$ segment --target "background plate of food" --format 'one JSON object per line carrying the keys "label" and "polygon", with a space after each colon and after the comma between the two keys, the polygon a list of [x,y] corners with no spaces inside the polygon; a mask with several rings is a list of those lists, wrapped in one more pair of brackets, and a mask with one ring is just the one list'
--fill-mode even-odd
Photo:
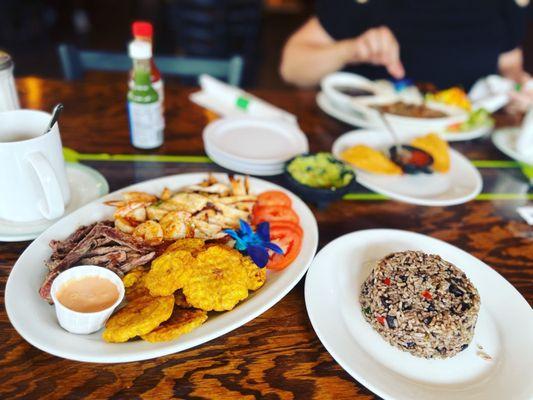
{"label": "background plate of food", "polygon": [[[490,133],[493,128],[493,123],[492,119],[488,113],[485,119],[485,111],[480,112],[469,116],[467,120],[461,123],[453,124],[437,131],[441,137],[447,141],[461,141],[477,139]],[[316,101],[320,109],[330,116],[350,125],[366,129],[372,129],[376,131],[384,131],[379,134],[386,134],[386,129],[381,121],[372,121],[367,118],[360,112],[353,109],[348,106],[337,106],[328,98],[324,92],[317,93]],[[483,116],[483,121],[478,117]]]}
{"label": "background plate of food", "polygon": [[446,206],[464,203],[476,197],[482,190],[482,179],[476,168],[460,153],[448,147],[447,143],[435,134],[420,135],[412,134],[401,134],[402,147],[406,146],[412,150],[408,159],[394,159],[393,154],[395,149],[392,138],[376,131],[364,130],[355,130],[340,136],[333,144],[332,153],[339,159],[351,165],[355,169],[357,182],[369,189],[397,200],[419,205],[434,206]]}
{"label": "background plate of food", "polygon": [[[133,185],[99,199],[63,218],[38,237],[23,253],[13,267],[6,286],[5,301],[8,317],[21,336],[37,348],[59,357],[88,362],[126,362],[153,358],[179,352],[218,337],[246,323],[270,308],[284,296],[304,275],[316,251],[318,239],[317,223],[309,208],[295,195],[276,185],[259,179],[239,177],[228,177],[224,174],[193,173],[160,178]],[[48,304],[55,293],[52,284],[62,271],[70,272],[74,266],[86,264],[103,267],[121,276],[125,289],[125,305],[115,310],[104,329],[87,335],[78,335],[67,332],[58,324],[53,305]],[[264,221],[269,222],[270,232],[266,231]],[[275,254],[265,249],[273,249],[284,254]],[[255,232],[250,229],[250,225],[257,227]]]}
{"label": "background plate of food", "polygon": [[446,399],[495,400],[504,398],[529,399],[533,389],[529,366],[533,351],[529,343],[533,330],[533,313],[526,300],[503,277],[477,258],[445,242],[420,234],[398,230],[377,229],[355,232],[343,236],[326,245],[315,258],[306,277],[305,290],[306,306],[313,328],[328,351],[349,374],[382,398],[399,400],[424,399],[442,400]]}
{"label": "background plate of food", "polygon": [[396,130],[422,133],[430,131],[440,131],[445,130],[447,126],[464,123],[467,119],[469,115],[462,109],[458,107],[436,102],[430,102],[398,100],[392,101],[389,99],[376,97],[375,99],[364,102],[353,100],[351,105],[353,109],[359,112],[368,120],[375,125],[382,125],[382,119],[380,113],[387,118],[388,123]]}

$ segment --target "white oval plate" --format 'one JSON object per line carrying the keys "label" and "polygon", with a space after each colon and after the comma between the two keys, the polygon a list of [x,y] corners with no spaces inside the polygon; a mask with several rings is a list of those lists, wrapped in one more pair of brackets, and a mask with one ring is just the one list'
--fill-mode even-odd
{"label": "white oval plate", "polygon": [[[401,131],[417,133],[422,133],[430,131],[442,131],[448,126],[463,122],[467,119],[468,115],[464,110],[443,104],[433,102],[429,102],[425,105],[435,110],[443,111],[448,114],[446,117],[434,118],[419,118],[404,116],[388,113],[383,113],[390,125],[397,131]],[[383,124],[381,119],[380,112],[372,107],[374,105],[382,105],[391,103],[390,99],[382,98],[377,98],[373,101],[364,103],[352,100],[351,107],[362,114],[367,120],[378,126]]]}
{"label": "white oval plate", "polygon": [[[460,153],[450,148],[450,170],[445,174],[439,173],[395,176],[380,174],[375,174],[356,169],[356,181],[371,190],[397,200],[413,204],[428,206],[449,206],[464,203],[473,199],[482,191],[482,179],[477,169]],[[391,147],[393,142],[391,138],[378,131],[364,130],[355,130],[341,136],[333,143],[332,152],[336,158],[341,159],[340,154],[346,149],[357,144],[362,144],[379,149]],[[401,140],[407,142],[413,137],[419,135],[409,135],[404,133],[399,135]]]}
{"label": "white oval plate", "polygon": [[[384,399],[407,400],[421,399],[444,400],[458,399],[473,400],[529,399],[533,391],[533,382],[531,375],[533,324],[533,313],[527,302],[513,286],[494,270],[478,259],[452,245],[424,235],[400,230],[376,229],[355,232],[343,236],[330,243],[319,252],[312,264],[307,275],[305,285],[305,298],[307,310],[314,329],[324,346],[333,357],[352,377]],[[468,348],[454,357],[443,360],[418,358],[389,345],[363,318],[359,301],[360,287],[370,272],[372,263],[390,253],[405,250],[418,250],[439,255],[463,270],[479,291],[481,302],[480,312],[473,340]],[[477,353],[479,345],[483,347],[483,351],[493,358],[489,361],[482,359]]]}
{"label": "white oval plate", "polygon": [[299,154],[308,152],[308,141],[306,136],[296,125],[280,120],[267,119],[254,117],[227,117],[211,122],[203,131],[203,141],[227,157],[240,162],[251,164],[269,164],[282,163]]}
{"label": "white oval plate", "polygon": [[510,127],[499,129],[493,133],[492,138],[493,144],[503,153],[516,161],[528,164],[529,165],[533,165],[533,158],[530,158],[520,153],[516,149],[516,142],[517,138],[520,133],[520,127]]}
{"label": "white oval plate", "polygon": [[[52,254],[48,244],[52,239],[64,239],[79,226],[112,217],[113,207],[105,206],[102,202],[121,197],[119,193],[132,190],[148,192],[158,194],[166,187],[176,190],[184,186],[200,182],[207,176],[204,172],[164,177],[136,184],[120,190],[91,203],[60,220],[42,234],[27,248],[14,265],[7,282],[5,294],[5,304],[9,320],[21,336],[31,344],[44,351],[57,356],[78,361],[106,363],[128,362],[154,358],[178,352],[196,346],[225,334],[245,324],[270,308],[289,292],[303,276],[311,262],[316,251],[318,239],[318,230],[316,221],[311,211],[299,198],[281,187],[259,179],[250,178],[251,191],[258,193],[267,190],[282,190],[292,198],[293,207],[299,216],[304,235],[302,249],[298,257],[291,265],[281,272],[268,272],[267,280],[264,286],[231,311],[210,316],[206,323],[197,329],[173,341],[157,343],[151,343],[139,340],[120,344],[111,344],[103,341],[100,332],[89,335],[77,335],[66,332],[58,324],[53,307],[40,298],[38,290],[44,278],[46,269],[43,262]],[[226,174],[214,174],[218,179],[226,179]]]}
{"label": "white oval plate", "polygon": [[[347,107],[341,107],[337,106],[326,96],[324,92],[319,92],[316,99],[319,108],[327,114],[347,124],[362,128],[378,130],[384,130],[383,126],[375,124],[374,122],[367,119],[360,113]],[[493,128],[493,124],[490,124],[468,131],[453,133],[444,131],[438,132],[443,139],[450,142],[455,141],[463,141],[476,139],[484,136],[491,132]],[[427,128],[427,132],[431,131]]]}
{"label": "white oval plate", "polygon": [[[109,187],[105,178],[96,170],[83,164],[73,163],[65,163],[67,178],[70,187],[71,195],[71,199],[65,210],[65,215],[69,214],[86,204],[110,192]],[[49,220],[43,219],[31,222],[16,222],[0,219],[0,241],[11,242],[16,242],[30,240],[34,239],[45,230],[58,220]]]}

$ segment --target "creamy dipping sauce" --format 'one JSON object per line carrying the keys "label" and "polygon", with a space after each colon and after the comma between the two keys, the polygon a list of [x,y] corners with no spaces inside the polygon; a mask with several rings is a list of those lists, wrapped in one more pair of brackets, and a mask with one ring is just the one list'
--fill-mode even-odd
{"label": "creamy dipping sauce", "polygon": [[64,283],[58,291],[56,297],[59,302],[66,307],[74,311],[85,313],[98,312],[108,308],[116,302],[119,296],[119,291],[115,284],[109,280],[98,276],[87,276],[79,279],[73,279]]}

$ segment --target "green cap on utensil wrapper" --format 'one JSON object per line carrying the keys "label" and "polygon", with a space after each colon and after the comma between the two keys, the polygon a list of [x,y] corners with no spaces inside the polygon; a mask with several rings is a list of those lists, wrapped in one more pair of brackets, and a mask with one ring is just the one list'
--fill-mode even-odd
{"label": "green cap on utensil wrapper", "polygon": [[245,110],[247,109],[250,103],[250,100],[245,97],[241,96],[239,97],[238,97],[236,101],[236,105],[237,107],[242,109]]}

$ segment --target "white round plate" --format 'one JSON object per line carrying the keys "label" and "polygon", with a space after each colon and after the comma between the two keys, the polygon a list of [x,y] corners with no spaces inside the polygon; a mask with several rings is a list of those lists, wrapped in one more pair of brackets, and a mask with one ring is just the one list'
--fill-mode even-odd
{"label": "white round plate", "polygon": [[253,117],[227,117],[212,122],[203,131],[203,141],[230,159],[249,164],[273,164],[282,163],[299,154],[308,152],[308,144],[307,137],[296,125],[280,120],[265,119]]}
{"label": "white round plate", "polygon": [[521,127],[510,127],[508,128],[503,128],[499,129],[493,133],[492,138],[493,144],[503,153],[516,161],[525,163],[533,166],[533,158],[528,157],[520,153],[516,149],[516,143],[517,137],[520,132]]}
{"label": "white round plate", "polygon": [[[413,204],[428,206],[447,206],[465,203],[473,199],[482,191],[482,179],[477,169],[460,153],[450,148],[450,170],[445,174],[440,173],[409,175],[393,175],[375,174],[356,169],[356,181],[371,190],[397,200]],[[346,149],[357,144],[363,144],[378,149],[385,149],[392,146],[393,140],[378,131],[362,130],[355,130],[341,136],[333,143],[332,152],[335,157],[341,159],[340,154]],[[402,141],[408,142],[414,135],[404,134],[400,135]]]}
{"label": "white round plate", "polygon": [[[31,344],[44,351],[57,356],[78,361],[106,363],[128,362],[154,358],[178,352],[198,345],[230,332],[253,319],[270,308],[289,292],[303,276],[311,262],[316,251],[318,239],[318,230],[316,221],[311,211],[297,196],[274,184],[254,178],[249,178],[252,192],[259,193],[266,190],[281,190],[288,194],[292,201],[293,207],[299,216],[304,235],[301,252],[294,262],[281,272],[268,272],[266,284],[231,311],[212,315],[201,327],[173,341],[157,343],[151,343],[139,340],[118,344],[107,343],[102,340],[100,331],[90,335],[77,335],[68,333],[59,326],[53,308],[39,297],[38,290],[45,276],[46,268],[43,263],[52,254],[48,244],[53,239],[64,239],[79,226],[112,217],[113,208],[102,204],[106,201],[121,198],[120,193],[133,190],[159,194],[166,186],[173,191],[187,185],[198,183],[207,176],[204,172],[164,177],[133,185],[108,195],[83,207],[62,219],[43,233],[27,248],[14,265],[7,282],[5,294],[5,304],[9,320],[21,336]],[[214,174],[218,179],[227,180],[226,174]]]}
{"label": "white round plate", "polygon": [[[354,110],[347,107],[341,107],[334,105],[324,92],[319,92],[316,99],[319,108],[327,114],[347,124],[363,128],[377,130],[383,130],[383,127],[365,118],[364,115]],[[443,139],[450,142],[455,141],[463,141],[476,139],[484,136],[491,132],[493,128],[493,124],[490,124],[468,131],[453,133],[444,131],[438,132]],[[429,133],[430,129],[427,130]]]}
{"label": "white round plate", "polygon": [[[485,263],[452,245],[424,235],[400,230],[376,229],[354,232],[343,236],[326,245],[315,258],[306,277],[305,288],[306,307],[313,327],[324,346],[333,357],[352,377],[384,399],[407,400],[423,399],[442,400],[462,399],[471,400],[531,399],[533,388],[531,372],[533,325],[533,313],[527,302],[513,286]],[[481,307],[473,340],[466,350],[449,359],[427,359],[415,357],[388,344],[363,318],[359,300],[360,287],[370,273],[371,263],[391,253],[406,250],[418,250],[438,255],[463,270],[476,287],[481,297]],[[477,355],[479,345],[493,359],[488,361]]]}
{"label": "white round plate", "polygon": [[[75,163],[65,163],[68,183],[69,183],[71,194],[71,199],[65,210],[65,216],[84,205],[108,193],[109,189],[107,181],[97,170],[81,164]],[[34,239],[45,230],[57,221],[43,219],[31,222],[16,222],[0,219],[0,241],[9,242],[14,242],[30,240]]]}
{"label": "white round plate", "polygon": [[260,176],[272,176],[282,174],[284,163],[272,165],[258,165],[243,163],[230,159],[221,154],[215,149],[212,148],[205,142],[204,149],[209,158],[217,164],[225,168],[244,174]]}

